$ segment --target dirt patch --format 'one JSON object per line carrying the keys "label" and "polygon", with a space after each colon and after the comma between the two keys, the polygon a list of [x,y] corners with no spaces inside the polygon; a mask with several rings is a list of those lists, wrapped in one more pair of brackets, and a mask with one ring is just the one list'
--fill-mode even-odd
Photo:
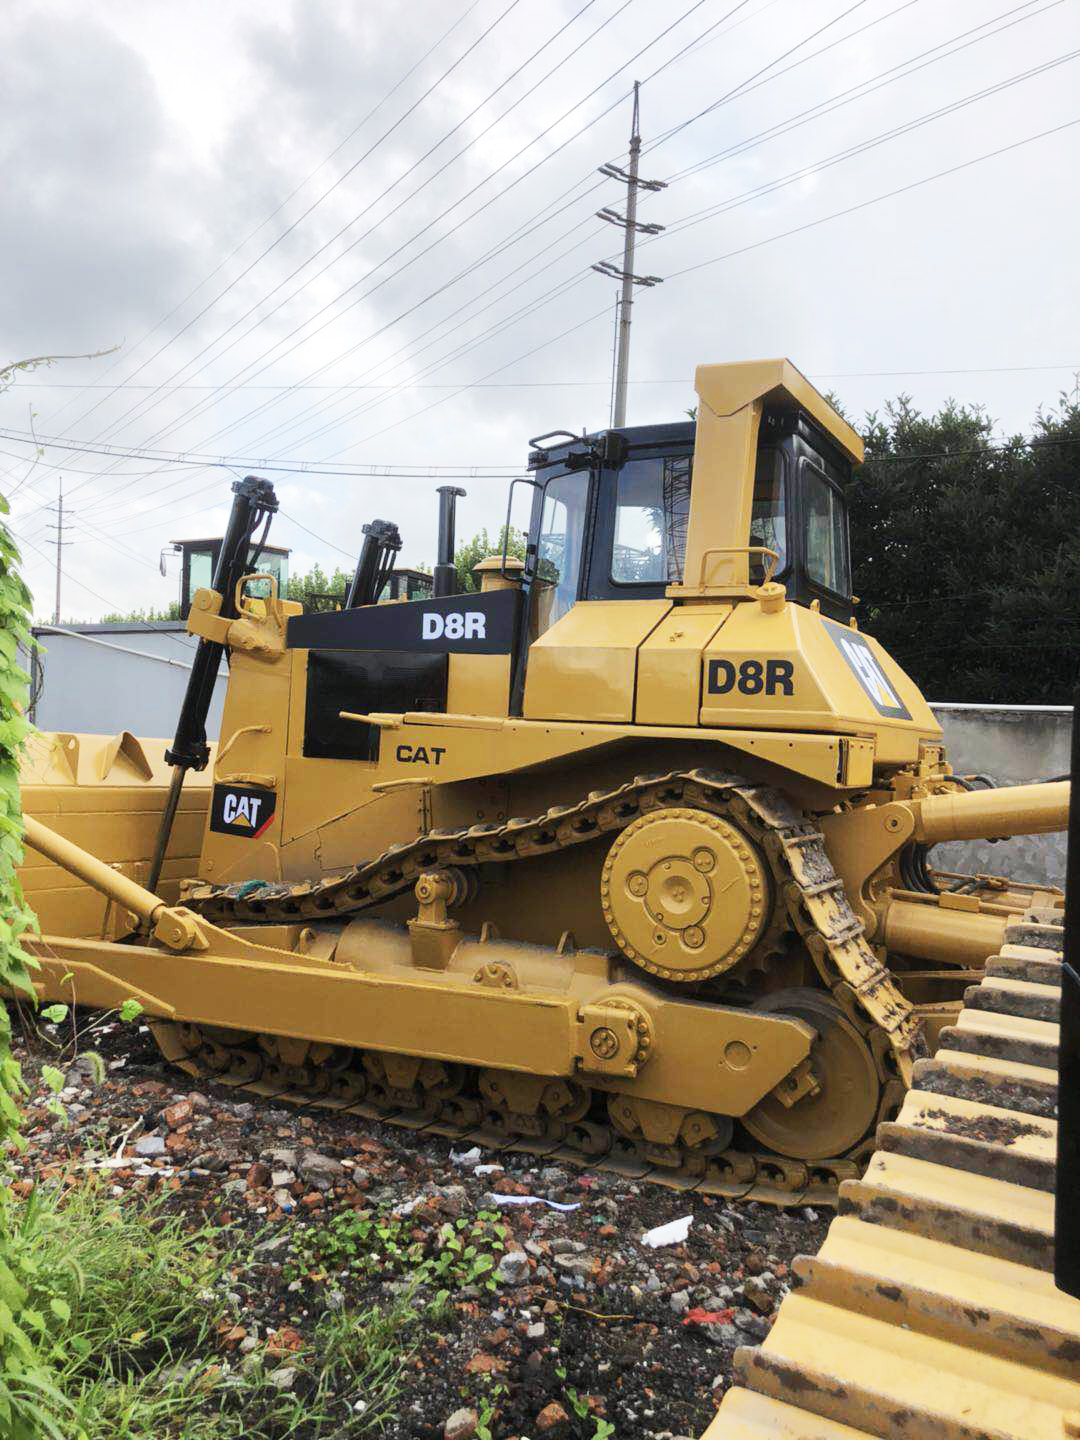
{"label": "dirt patch", "polygon": [[924,1112],[926,1119],[938,1122],[943,1131],[956,1136],[1004,1146],[1008,1146],[1026,1137],[1046,1134],[1044,1128],[1019,1119],[989,1114],[972,1117],[961,1117],[943,1109],[928,1109]]}

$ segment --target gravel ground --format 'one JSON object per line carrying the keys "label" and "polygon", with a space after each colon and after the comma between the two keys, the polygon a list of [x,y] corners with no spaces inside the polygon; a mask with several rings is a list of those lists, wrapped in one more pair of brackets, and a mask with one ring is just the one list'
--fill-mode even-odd
{"label": "gravel ground", "polygon": [[[408,1288],[400,1270],[383,1264],[363,1273],[297,1262],[296,1247],[316,1242],[335,1217],[368,1210],[401,1217],[404,1236],[434,1252],[447,1226],[495,1210],[505,1231],[503,1246],[478,1284],[455,1285],[431,1322],[416,1327],[408,1380],[389,1440],[467,1440],[485,1418],[492,1437],[636,1437],[697,1436],[706,1428],[727,1385],[735,1347],[762,1339],[786,1290],[792,1258],[818,1250],[830,1215],[804,1207],[787,1211],[750,1203],[741,1206],[505,1153],[457,1153],[449,1141],[329,1111],[301,1110],[186,1077],[162,1061],[145,1027],[116,1024],[93,1037],[106,1069],[103,1083],[94,1085],[86,1058],[66,1066],[67,1126],[46,1113],[37,1071],[56,1058],[38,1038],[17,1043],[31,1091],[26,1114],[29,1146],[19,1160],[23,1187],[99,1161],[116,1194],[160,1194],[193,1222],[222,1225],[239,1257],[230,1326],[219,1337],[223,1353],[237,1364],[253,1352],[288,1355],[290,1344],[303,1343],[325,1306],[384,1307]],[[641,1244],[646,1229],[691,1215],[686,1242],[654,1249]],[[538,1200],[508,1204],[532,1196],[578,1208],[558,1211]]]}

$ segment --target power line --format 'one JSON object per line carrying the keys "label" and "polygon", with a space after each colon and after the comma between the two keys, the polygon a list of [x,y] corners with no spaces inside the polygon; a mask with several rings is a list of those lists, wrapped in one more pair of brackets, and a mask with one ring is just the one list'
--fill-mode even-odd
{"label": "power line", "polygon": [[[94,589],[69,571],[67,577],[80,588],[108,607],[109,613],[122,613],[123,608]],[[175,643],[182,645],[186,650],[190,650],[190,646],[177,635],[159,631],[145,624],[141,629],[136,629],[135,633],[159,634],[164,633]],[[33,542],[21,537],[19,541],[20,545],[26,545],[48,562],[48,556]]]}
{"label": "power line", "polygon": [[[365,344],[372,338],[374,338],[374,334],[373,336],[365,337],[365,340],[356,344],[352,346],[347,350],[341,354],[335,357],[332,361],[328,362],[315,371],[313,375],[317,375],[329,369],[334,365],[347,358],[350,354],[354,353],[357,349],[361,348],[363,344]],[[679,52],[675,57],[671,57],[660,66],[653,72],[651,76],[647,77],[649,79],[655,78],[655,76],[672,63],[688,50],[693,48],[693,46],[699,41],[694,41],[683,47],[683,50]],[[714,26],[709,28],[713,29],[717,28],[717,26],[722,24],[729,19],[731,15],[735,13],[737,10],[741,8],[741,5],[736,5],[734,9],[727,12]],[[246,420],[248,420],[252,418],[261,411],[269,407],[265,404],[260,407],[256,407],[256,409],[248,413],[241,418],[241,423]],[[878,17],[878,21],[870,22],[871,24],[878,23],[882,20],[889,18],[892,18],[888,15],[882,17]],[[632,63],[634,59],[639,58],[636,56],[631,58],[633,59],[621,68],[623,69],[628,68],[628,65]],[[834,43],[842,43],[846,39],[851,38],[851,36],[841,37],[841,40]],[[731,95],[735,95],[739,91],[740,87],[736,87],[731,93]],[[797,45],[796,47],[792,47],[784,54],[788,54],[792,53],[792,49],[798,48]],[[755,71],[755,75],[759,75],[763,72],[760,70],[756,72]],[[373,333],[376,335],[381,333],[381,329]],[[806,37],[806,40],[812,39],[813,35]],[[908,0],[908,3],[915,3],[915,0]],[[851,32],[854,34],[861,33],[860,30],[856,32]],[[294,423],[299,423],[299,416]],[[867,26],[865,27],[860,27],[863,29],[870,28]],[[295,428],[291,424],[288,428]],[[859,0],[859,3],[863,3],[863,0]],[[358,298],[362,299],[366,297],[362,296]],[[325,410],[325,406],[319,407]],[[850,11],[847,11],[843,14],[850,13]],[[388,328],[385,325],[382,329]],[[799,43],[806,43],[805,39],[804,41]],[[769,67],[767,66],[763,69],[768,69]],[[551,159],[551,155],[546,158]],[[839,19],[843,17],[841,16],[836,18]],[[609,110],[614,107],[609,107],[608,106]],[[280,430],[282,427],[279,426],[278,429]],[[775,61],[770,63],[776,64]],[[821,32],[813,32],[816,34]],[[802,61],[795,63],[803,63]],[[314,433],[322,433],[322,431]],[[519,183],[515,181],[514,184]],[[855,6],[850,8],[856,8]],[[820,51],[815,53],[821,53]],[[788,67],[789,69],[794,67]],[[582,182],[578,182],[579,185]],[[576,188],[576,186],[570,188]],[[480,208],[486,208],[485,206]],[[479,212],[473,212],[478,214]],[[453,231],[449,232],[453,234]],[[459,228],[458,226],[454,229]],[[779,73],[784,73],[783,71]],[[596,88],[601,88],[600,86]],[[570,138],[575,138],[574,136]],[[432,246],[428,248],[433,248]],[[394,321],[390,323],[395,323]],[[1031,2],[1034,3],[1034,0]],[[581,132],[577,132],[580,134]],[[900,7],[903,8],[905,7]],[[894,13],[896,12],[891,12]],[[784,57],[779,57],[782,58]],[[809,58],[811,57],[806,57]],[[594,122],[589,122],[592,123]],[[587,128],[589,127],[584,127]],[[563,147],[558,147],[561,148]],[[545,162],[540,162],[543,163]],[[487,202],[490,203],[492,202]],[[427,252],[422,252],[425,253]],[[469,272],[464,272],[467,273]],[[405,312],[408,313],[410,312]],[[268,353],[270,352],[265,352]],[[239,372],[242,373],[244,372]],[[216,432],[219,433],[221,432]]]}
{"label": "power line", "polygon": [[[682,54],[686,52],[686,50],[694,48],[696,45],[700,44],[702,37],[697,37],[695,40],[691,41],[688,45],[683,47],[682,51],[679,52],[679,54]],[[670,57],[668,61],[664,62],[664,64],[657,68],[657,70],[653,72],[654,75],[658,73],[668,65],[668,64],[673,63],[674,60],[678,58],[678,56],[673,56],[675,57]],[[719,22],[716,22],[712,27],[708,27],[711,29],[709,30],[714,30],[718,28],[719,25],[723,24],[724,20],[727,20],[725,19],[729,18],[730,14],[734,13],[734,11],[730,11],[727,13],[729,14],[724,17],[721,18],[723,19]],[[706,31],[705,34],[708,34],[709,32],[710,31]],[[247,367],[250,371],[251,366]],[[888,17],[879,17],[882,18],[890,18]],[[862,27],[863,29],[868,28],[866,27]],[[620,68],[626,68],[626,66],[622,67]],[[359,347],[353,347],[354,349]],[[324,369],[329,367],[323,367]],[[176,423],[180,423],[178,422],[174,422],[174,424]],[[841,37],[844,38],[849,38],[847,37]],[[654,42],[656,41],[652,42],[650,43],[656,43]],[[551,158],[550,156],[546,158]],[[850,13],[848,12],[843,12],[846,13]],[[342,357],[337,357],[340,358],[344,358]],[[104,503],[108,503],[106,502],[101,502]],[[738,8],[740,7],[736,7],[736,9]],[[631,63],[633,62],[629,62],[627,63]],[[842,17],[837,17],[840,18]],[[836,42],[839,43],[841,42]],[[563,147],[558,147],[561,148]],[[543,163],[545,162],[540,162]],[[459,227],[454,227],[457,228]],[[364,297],[359,297],[362,298]],[[345,352],[348,353],[350,352]],[[255,413],[257,412],[252,412]]]}
{"label": "power line", "polygon": [[[493,32],[521,1],[511,0],[506,7],[465,50],[389,128],[310,205],[206,305],[133,373],[138,374],[195,324],[275,249],[335,190],[369,158],[432,93],[439,88],[468,56]],[[103,402],[99,401],[73,423],[80,423]]]}
{"label": "power line", "polygon": [[1080,122],[1079,116],[1074,119],[975,157],[879,195],[801,225],[686,267],[668,278],[675,279],[783,239],[857,212],[925,185],[1068,129]]}
{"label": "power line", "polygon": [[[824,47],[820,50],[815,52],[810,56],[794,62],[794,65],[786,67],[786,70],[778,72],[778,74],[783,74],[799,65],[806,63],[806,61],[813,58],[838,45],[843,43],[847,40],[852,38],[884,20],[892,18],[900,10],[907,8],[907,5],[903,5],[897,8],[899,9],[888,13],[887,15],[878,17],[874,20],[867,23],[867,25],[860,27],[858,30],[851,32],[847,35],[841,37],[837,40]],[[322,429],[308,434],[301,443],[306,443],[315,436],[319,434],[324,433],[326,429],[331,429],[336,428],[338,424],[343,423],[345,419],[350,418],[358,412],[356,411],[351,411],[348,416],[341,417],[339,421],[334,422],[334,424],[323,427]],[[297,418],[290,422],[284,422],[276,427],[276,432],[270,432],[271,434],[278,433],[285,433],[295,428],[299,421],[299,417],[295,417]],[[354,345],[351,349],[336,357],[334,361],[329,363],[333,364],[345,358],[356,349],[361,347],[358,345]],[[245,419],[251,419],[262,410],[264,410],[268,407],[264,404],[262,407],[258,407],[253,411],[248,412],[248,414],[241,418]],[[966,35],[972,33],[970,32],[963,32],[958,36],[954,36],[952,40],[944,43],[947,44],[951,44],[960,39],[964,39]],[[743,82],[743,87],[735,87],[729,94],[733,95],[737,93],[746,93],[745,88],[746,82]],[[399,390],[405,388],[404,381],[394,388]],[[1061,3],[1061,0],[1052,0],[1052,4]],[[1014,13],[1014,11],[1003,12],[1006,16]],[[328,408],[325,405],[318,407],[324,411]],[[1028,0],[1028,4],[1034,4],[1036,0]],[[767,81],[759,80],[758,84],[768,83]],[[365,410],[373,407],[371,405],[363,407]],[[908,0],[908,3],[915,3],[915,0]],[[918,59],[922,56],[916,56],[912,59]],[[760,75],[761,71],[760,70],[754,74]],[[999,16],[994,19],[1000,19],[1003,17]],[[757,85],[748,88],[757,88]],[[323,369],[329,368],[329,366],[324,366]],[[1033,18],[1025,16],[1020,18]],[[908,61],[903,63],[907,64],[912,62]],[[430,368],[426,373],[431,373]],[[988,23],[996,23],[993,21],[989,21]],[[1019,23],[1017,20],[1011,23]],[[332,404],[336,402],[332,401],[329,403]],[[774,76],[768,78],[778,78]],[[983,27],[974,27],[977,29]],[[808,39],[812,38],[812,36],[806,38]],[[812,116],[808,118],[817,118]],[[344,398],[344,396],[340,396],[339,398]],[[1027,7],[1019,7],[1023,9]],[[1043,7],[1047,9],[1051,7]],[[553,297],[554,292],[551,292]],[[924,54],[930,52],[923,52]],[[542,301],[536,303],[543,303]],[[791,53],[790,51],[785,53]]]}
{"label": "power line", "polygon": [[[264,220],[239,241],[223,260],[168,312],[150,327],[131,349],[133,354],[159,329],[182,310],[185,305],[207,284],[219,274],[237,254],[285,209],[300,192],[360,131],[363,127],[460,25],[466,21],[481,1],[472,0],[472,3],[384,95],[337,145],[277,206]],[[155,388],[151,387],[131,387],[128,381],[121,381],[120,385],[74,384],[70,388],[86,390],[128,388]],[[109,374],[123,362],[124,357],[118,356],[104,373]],[[76,397],[71,397],[52,418],[54,423]],[[138,375],[145,364],[131,373]]]}
{"label": "power line", "polygon": [[[909,129],[915,128],[932,120],[938,118],[988,95],[1040,73],[1053,66],[1063,63],[1075,57],[1080,51],[1077,51],[1049,62],[1042,66],[1036,67],[997,85],[955,102],[945,107],[941,107],[938,111],[909,122],[904,127],[894,127],[893,131],[887,132],[869,141],[863,142],[858,146],[850,148],[846,151],[813,164],[791,175],[758,187],[741,197],[737,197],[724,203],[722,207],[715,207],[696,216],[687,217],[682,224],[671,228],[684,229],[703,220],[711,217],[722,210],[731,208],[736,204],[745,203],[749,200],[756,198],[763,193],[767,193],[783,185],[792,183],[810,171],[821,169],[828,165],[837,163],[842,159],[851,158],[855,155],[863,153],[869,148],[893,138]],[[385,433],[385,429],[364,437],[355,443],[361,444],[380,435]],[[694,266],[675,273],[679,275],[689,273],[689,270],[700,268],[700,266]],[[416,414],[421,414],[434,407],[429,405],[408,418],[415,418]],[[966,166],[978,162],[971,160],[956,168],[966,168]],[[305,442],[310,442],[314,437],[310,434],[304,437]],[[747,248],[754,248],[758,245],[769,242],[761,241]],[[925,180],[919,182],[920,185],[928,182]],[[713,261],[702,262],[706,264],[717,262]],[[824,223],[821,221],[817,221],[812,224]],[[862,206],[856,206],[852,209],[862,208]],[[742,251],[736,251],[731,253],[742,253]],[[335,423],[340,424],[341,418]],[[864,204],[876,203],[872,201]],[[950,170],[942,173],[951,173]],[[460,388],[456,393],[461,393]],[[899,191],[890,193],[902,193]],[[902,189],[911,187],[900,187]],[[997,154],[1002,152],[992,152]],[[850,212],[840,212],[841,214]],[[362,408],[372,408],[368,406]],[[982,158],[991,158],[987,156]],[[443,403],[439,401],[434,403]]]}
{"label": "power line", "polygon": [[[650,150],[666,143],[677,134],[711,113],[737,95],[744,93],[751,83],[770,70],[781,61],[865,4],[867,0],[855,0],[852,5],[812,32],[738,85],[724,94],[704,109],[659,136],[650,146]],[[804,57],[797,63],[804,64],[809,57]]]}
{"label": "power line", "polygon": [[[456,393],[460,394],[463,388],[472,388],[470,387],[458,387]],[[977,160],[966,162],[966,164],[970,164],[977,163]],[[876,197],[880,199],[888,198],[886,195],[881,197]],[[977,157],[977,159],[990,158],[988,157]],[[1042,137],[1029,137],[1029,139],[1040,138]],[[927,177],[927,179],[939,178],[935,176],[936,177]],[[917,183],[928,183],[925,180]],[[895,192],[890,192],[890,194],[895,193],[902,193],[899,191]],[[760,243],[770,243],[767,241],[757,242]],[[876,201],[866,202],[867,203],[876,203]],[[845,212],[839,212],[842,213],[850,213],[850,210]],[[908,187],[901,187],[901,189],[910,188]],[[822,221],[814,222],[815,223],[823,223]],[[687,267],[690,268],[701,268],[699,267]],[[851,207],[856,209],[862,207]],[[834,217],[823,217],[826,218],[836,218]],[[782,238],[780,237],[769,237],[772,238]],[[1029,143],[1025,141],[1019,143]],[[965,168],[961,166],[962,167],[953,167],[956,168]],[[942,173],[952,173],[947,171]],[[688,273],[684,271],[678,273]],[[476,383],[481,384],[484,382],[477,382]],[[728,258],[726,257],[716,257],[719,258]],[[993,152],[995,154],[1002,152]],[[684,383],[682,382],[673,382],[676,383]],[[1051,132],[1043,132],[1046,133],[1053,133]],[[1003,147],[1006,148],[1013,148],[1011,147]],[[715,263],[713,262],[705,262],[708,263]],[[794,233],[792,232],[785,232],[788,233]],[[732,252],[735,253],[741,253],[739,252]],[[798,228],[804,228],[803,226]],[[754,248],[753,246],[748,248]]]}
{"label": "power line", "polygon": [[[0,430],[0,437],[13,443],[38,443],[64,450],[71,450],[123,459],[150,459],[160,463],[186,466],[261,469],[288,469],[290,473],[339,475],[347,477],[404,478],[511,478],[517,473],[516,469],[489,463],[449,465],[440,464],[407,466],[401,463],[367,462],[364,467],[343,467],[317,468],[320,462],[294,461],[288,467],[272,465],[268,460],[217,456],[191,456],[191,452],[171,452],[154,451],[145,447],[131,451],[122,451],[114,445],[98,445],[90,441],[62,440],[56,437],[39,437],[36,441],[17,432]],[[505,472],[486,476],[477,473],[484,470]]]}
{"label": "power line", "polygon": [[[867,371],[821,372],[807,366],[805,373],[820,379],[847,378],[878,378],[967,374],[1014,373],[1033,371],[1077,370],[1077,361],[1056,364]],[[279,393],[284,390],[325,391],[340,389],[355,391],[382,391],[401,388],[399,383],[336,385],[306,385],[283,382],[277,385],[241,385],[233,388],[240,390],[264,390]],[[610,379],[580,380],[508,381],[476,384],[471,388],[502,389],[609,387]],[[688,385],[693,381],[689,375],[677,379],[649,378],[631,378],[627,383],[632,386],[655,385]],[[455,382],[409,383],[406,388],[420,390],[439,390],[455,388]],[[76,382],[46,387],[85,389],[109,387],[81,386]],[[209,390],[219,388],[212,385],[177,386],[182,389]],[[134,478],[152,475],[155,471],[147,471]],[[22,462],[23,457],[10,455],[8,457]]]}
{"label": "power line", "polygon": [[812,173],[818,173],[846,160],[857,157],[882,144],[916,130],[929,123],[952,114],[974,103],[1047,72],[1080,56],[1080,49],[1076,49],[926,113],[869,139],[862,141],[746,192],[677,220],[668,227],[668,233],[677,233],[794,183]]}
{"label": "power line", "polygon": [[354,552],[343,549],[334,542],[330,541],[325,537],[319,535],[294,517],[283,512],[279,512],[281,516],[300,529],[317,540],[351,559],[355,559]]}
{"label": "power line", "polygon": [[[1080,444],[1080,437],[1045,438],[1038,437],[1031,439],[1015,438],[1004,443],[984,445],[962,450],[886,455],[871,455],[866,458],[865,464],[901,463],[926,460],[947,460],[996,453],[1003,453],[1019,448],[1037,449],[1063,447]],[[1069,123],[1080,123],[1080,119]]]}
{"label": "power line", "polygon": [[[735,197],[679,222],[677,228],[682,229],[729,209],[734,205],[770,192],[799,178],[809,171],[816,171],[855,155],[917,127],[1015,83],[1040,73],[1077,55],[1077,51],[1013,77],[914,120],[870,140],[814,163],[788,176],[761,186],[741,197]],[[251,463],[257,468],[256,462]]]}
{"label": "power line", "polygon": [[[509,75],[344,225],[272,289],[158,386],[159,390],[167,390],[171,380],[188,370],[238,328],[352,228],[355,223],[370,212],[496,96],[597,1],[586,0],[583,6]],[[219,360],[250,334],[264,324],[389,220],[480,141],[564,63],[564,59],[430,175],[378,220],[265,314],[213,358]],[[102,434],[112,433],[129,418],[138,418],[137,412],[148,403],[139,401],[107,428]],[[634,1],[624,0],[622,5],[570,53],[574,54]],[[290,334],[294,334],[312,321],[310,317]],[[200,373],[211,363],[209,359],[193,373]],[[511,9],[520,1],[512,0]]]}
{"label": "power line", "polygon": [[[394,258],[410,245],[413,241],[465,201],[483,185],[487,184],[570,116],[574,111],[578,109],[651,48],[681,24],[703,4],[706,0],[697,0],[681,15],[662,30],[633,56],[621,65],[604,80],[571,106],[556,120],[547,126],[535,137],[470,190],[401,245],[380,263],[380,267],[389,260]],[[275,363],[303,343],[307,342],[328,325],[337,321],[346,313],[362,302],[378,289],[416,263],[459,229],[470,220],[475,218],[492,204],[501,199],[512,189],[535,173],[538,168],[547,163],[559,152],[593,125],[620,102],[614,101],[601,115],[596,117],[556,147],[529,169],[474,211],[470,216],[465,217],[449,230],[376,285],[351,301],[345,310],[325,321],[323,325],[300,340],[296,341],[281,355],[275,357]],[[272,346],[230,378],[234,380],[249,371],[281,346],[286,344],[301,330],[343,298],[370,276],[374,271],[350,287],[338,297],[324,306],[321,310]],[[193,407],[159,431],[152,438],[157,438],[171,430],[188,418],[207,408],[205,404]],[[375,337],[371,335],[354,345],[342,355],[318,368],[312,375],[321,374]],[[379,334],[387,327],[383,326],[374,333]],[[440,293],[446,287],[442,285],[436,293]],[[715,22],[711,29],[722,22]],[[270,368],[268,363],[262,369]],[[246,415],[243,419],[252,418]]]}
{"label": "power line", "polygon": [[[668,277],[669,281],[711,266],[857,212],[920,187],[1068,129],[1080,122],[1077,118],[942,170],[918,180],[814,220],[767,237],[682,269]],[[568,330],[481,377],[486,380],[542,349],[609,312],[606,306]],[[362,444],[395,428],[400,421],[364,437],[354,444]],[[425,407],[408,418],[414,419],[455,396],[450,395]],[[340,454],[356,446],[350,444],[333,453]],[[453,394],[459,394],[471,387],[465,385]]]}
{"label": "power line", "polygon": [[[728,159],[741,155],[748,149],[766,140],[777,138],[891,85],[945,59],[950,59],[971,47],[1057,7],[1065,0],[1049,0],[1037,10],[1030,9],[1037,0],[1025,0],[1024,4],[1017,6],[889,67],[830,98],[772,125],[746,140],[730,145],[668,177],[669,183],[695,175]],[[898,13],[916,0],[908,0],[885,19]],[[849,37],[834,42],[815,54],[821,54]],[[869,22],[865,29],[878,22]]]}
{"label": "power line", "polygon": [[[1080,122],[1078,118],[1040,132],[992,151],[936,172],[931,175],[884,193],[880,195],[802,225],[752,243],[752,244],[685,268],[671,278],[677,278],[757,248],[775,241],[845,216],[950,175],[1037,141],[1070,128]],[[330,469],[321,469],[305,463],[295,463],[287,467],[281,466],[267,466],[263,461],[251,461],[251,468],[263,468],[288,469],[290,473],[364,474],[373,475],[376,471],[347,470],[337,467]],[[515,363],[561,339],[607,311],[606,306],[603,311],[599,311],[557,336],[536,347],[482,378],[484,380]],[[50,444],[57,444],[59,448],[72,449],[88,449],[92,447],[87,447],[57,442],[43,436],[39,443]],[[24,443],[31,443],[27,437],[0,432],[1,437]],[[147,458],[146,453],[126,452],[122,458]],[[205,460],[206,465],[227,463],[219,458]],[[248,464],[244,459],[230,462],[240,466]],[[96,452],[115,454],[114,448],[110,447],[106,452]],[[455,393],[459,393],[471,386],[462,386]],[[490,476],[486,478],[512,478],[507,476]],[[898,459],[908,459],[917,457],[891,457]],[[178,459],[182,457],[169,457],[169,459]],[[437,400],[436,404],[445,403]],[[1041,442],[1049,444],[1057,442]],[[154,456],[156,460],[162,457]]]}
{"label": "power line", "polygon": [[[700,41],[701,37],[697,37],[694,41],[689,42],[687,46],[684,46],[682,50],[676,55],[671,57],[660,66],[656,69],[653,73],[654,76],[659,73],[665,68],[679,58],[679,55],[683,54],[686,50],[691,48]],[[709,27],[709,29],[704,33],[708,34],[710,30],[715,30],[719,26],[723,24],[724,20],[725,20],[735,11],[729,11],[728,14],[721,18],[721,21],[716,22],[715,21],[713,26]],[[633,63],[633,58],[638,58],[636,57],[632,57],[631,61],[627,62],[624,66],[620,67],[622,69],[626,68],[629,64]],[[330,367],[328,365],[326,366],[321,367],[321,369],[326,369]],[[654,41],[648,43],[651,45],[657,42],[654,38]],[[577,107],[583,102],[578,102],[578,106],[573,107],[570,108],[575,108],[579,108]],[[173,427],[174,425],[179,423],[179,419],[178,421],[173,422]],[[264,409],[266,408],[265,404],[263,407],[257,407],[257,409],[260,408]],[[668,30],[675,27],[669,25]],[[98,502],[107,504],[110,502],[104,501],[102,502]],[[650,45],[647,45],[644,49],[648,49]],[[564,147],[562,146],[558,147],[556,149],[560,149]],[[548,159],[552,158],[550,154],[547,158]],[[354,346],[353,349],[359,348],[358,346]],[[736,5],[735,9],[741,8],[737,6]],[[522,178],[526,178],[524,177],[519,177],[519,181]],[[363,299],[364,297],[362,296],[358,299]],[[246,368],[250,370],[250,365]],[[668,32],[666,31],[665,32],[661,32],[665,34]],[[684,16],[680,18],[686,18],[684,14]],[[565,144],[570,142],[564,142],[564,146]],[[515,181],[514,184],[518,183],[519,182]],[[474,216],[476,213],[480,213],[478,212],[474,212]],[[596,87],[598,89],[603,87]],[[482,209],[487,207],[481,207],[481,209]],[[339,359],[344,357],[337,357]],[[359,303],[358,300],[357,302],[353,302],[355,303]],[[688,15],[691,12],[687,12]],[[662,36],[660,37],[656,37],[658,38],[662,38]],[[572,139],[576,137],[570,137]],[[454,227],[455,229],[460,227]],[[418,257],[414,257],[414,259],[416,258],[420,258]],[[314,373],[320,373],[318,371]],[[252,412],[253,414],[258,412]],[[674,22],[677,23],[682,23],[680,22]],[[164,432],[158,432],[161,433],[166,433]],[[594,92],[596,91],[592,92],[590,93],[596,93]],[[595,122],[589,122],[591,123],[589,124],[593,123]],[[335,362],[330,362],[331,364]],[[181,419],[185,417],[180,417]],[[539,162],[542,163],[546,163],[544,162]],[[249,417],[244,417],[247,418],[251,418]],[[166,427],[169,428],[173,428],[171,427]],[[694,7],[692,8],[696,8],[698,7]],[[642,53],[644,52],[640,52],[638,53]],[[609,79],[611,78],[613,77],[609,77]],[[570,113],[572,112],[568,112],[566,113]],[[555,153],[557,152],[553,152],[551,153]],[[432,248],[434,247],[430,247],[428,248]],[[619,72],[614,72],[617,73]],[[610,106],[609,109],[611,108]],[[490,203],[492,202],[487,202]],[[350,352],[345,352],[348,353]],[[244,372],[239,372],[242,373]],[[216,432],[219,433],[221,432]]]}

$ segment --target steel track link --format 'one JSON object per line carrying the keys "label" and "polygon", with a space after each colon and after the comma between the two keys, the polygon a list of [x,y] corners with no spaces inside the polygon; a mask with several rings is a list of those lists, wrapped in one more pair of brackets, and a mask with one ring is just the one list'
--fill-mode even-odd
{"label": "steel track link", "polygon": [[1033,910],[1007,927],[1002,952],[989,960],[982,981],[968,990],[957,1024],[943,1031],[935,1057],[920,1062],[900,1115],[879,1128],[875,1152],[862,1179],[841,1186],[839,1211],[818,1255],[794,1260],[795,1287],[783,1301],[766,1342],[735,1352],[735,1382],[702,1440],[856,1440],[868,1436],[930,1440],[1056,1440],[1080,1434],[1080,1302],[1054,1287],[1054,1203],[1062,928],[1059,911]]}
{"label": "steel track link", "polygon": [[[349,1077],[360,1070],[337,1071],[337,1093],[319,1086],[334,1085],[334,1072],[324,1072],[312,1084],[311,1067],[274,1066],[257,1043],[223,1044],[224,1036],[170,1021],[152,1021],[150,1028],[164,1057],[188,1075],[296,1107],[344,1113],[496,1151],[512,1151],[684,1191],[784,1206],[804,1204],[836,1206],[840,1182],[858,1177],[865,1159],[866,1141],[847,1156],[804,1162],[764,1150],[729,1149],[712,1156],[682,1145],[679,1165],[657,1164],[642,1145],[629,1140],[610,1125],[585,1120],[552,1127],[552,1133],[539,1137],[512,1133],[508,1114],[504,1128],[492,1123],[496,1115],[454,1121],[455,1110],[476,1102],[457,1094],[435,1103],[417,1089],[414,1104],[348,1096]],[[879,1112],[887,1113],[896,1107],[884,1091]],[[609,1092],[589,1091],[589,1100],[607,1101]],[[354,1051],[349,1057],[352,1067],[362,1065],[362,1052]],[[459,1067],[467,1079],[481,1074],[470,1067]]]}

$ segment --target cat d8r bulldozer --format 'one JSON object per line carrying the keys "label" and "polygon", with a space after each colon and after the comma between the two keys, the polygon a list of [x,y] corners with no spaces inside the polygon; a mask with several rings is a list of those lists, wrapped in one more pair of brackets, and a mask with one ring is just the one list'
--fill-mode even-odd
{"label": "cat d8r bulldozer", "polygon": [[[212,587],[196,594],[187,627],[201,642],[172,747],[134,737],[38,736],[24,772],[28,896],[42,920],[40,993],[94,1007],[138,999],[167,1058],[190,1072],[280,1095],[738,1197],[827,1200],[866,1164],[876,1124],[895,1115],[925,1044],[953,1019],[1013,916],[1062,903],[1052,888],[939,872],[926,859],[938,841],[1064,829],[1067,783],[987,789],[949,768],[938,723],[913,681],[854,620],[844,488],[863,453],[860,438],[787,360],[699,367],[697,422],[537,438],[515,493],[532,497],[524,562],[498,554],[479,564],[480,590],[455,594],[452,490],[441,494],[439,557],[431,598],[377,604],[400,537],[389,521],[367,525],[355,578],[341,610],[306,615],[258,571],[258,549],[277,503],[265,480],[240,481]],[[204,721],[222,654],[230,667],[219,745],[207,744]]]}

